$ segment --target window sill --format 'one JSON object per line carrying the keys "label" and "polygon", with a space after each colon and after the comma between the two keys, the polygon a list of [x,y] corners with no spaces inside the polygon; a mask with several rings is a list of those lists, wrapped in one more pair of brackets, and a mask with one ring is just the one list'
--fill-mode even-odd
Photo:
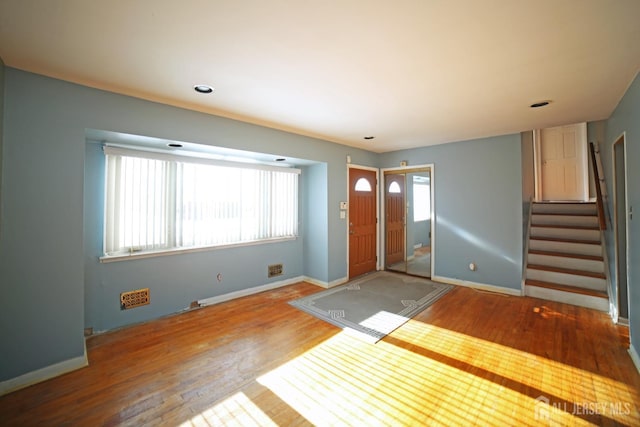
{"label": "window sill", "polygon": [[288,237],[286,238],[278,238],[261,240],[238,243],[221,245],[199,247],[170,249],[144,252],[136,252],[129,254],[107,255],[99,257],[100,263],[107,263],[156,257],[192,253],[217,250],[259,245],[283,242],[297,240],[297,237]]}

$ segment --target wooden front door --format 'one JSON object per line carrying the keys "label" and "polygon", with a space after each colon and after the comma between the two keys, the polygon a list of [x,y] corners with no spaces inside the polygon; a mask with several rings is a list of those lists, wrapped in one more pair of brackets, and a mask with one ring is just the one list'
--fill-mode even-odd
{"label": "wooden front door", "polygon": [[586,201],[588,198],[586,124],[577,124],[540,130],[540,145],[542,169],[541,173],[542,189],[542,199],[549,201]]}
{"label": "wooden front door", "polygon": [[377,259],[376,254],[377,231],[376,198],[376,171],[349,168],[349,279],[376,270]]}
{"label": "wooden front door", "polygon": [[385,175],[385,204],[386,226],[386,266],[390,266],[405,260],[405,217],[406,213],[405,190],[405,175],[395,174]]}

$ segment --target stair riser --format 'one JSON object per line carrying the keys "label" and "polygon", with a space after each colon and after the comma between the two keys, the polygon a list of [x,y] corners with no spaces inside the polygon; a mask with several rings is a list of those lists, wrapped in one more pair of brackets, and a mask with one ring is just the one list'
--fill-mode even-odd
{"label": "stair riser", "polygon": [[569,274],[528,268],[526,278],[540,281],[565,285],[606,292],[607,288],[605,279],[594,278],[592,277]]}
{"label": "stair riser", "polygon": [[600,240],[600,230],[594,230],[568,229],[562,228],[548,228],[531,226],[531,237],[544,237],[562,239],[568,239],[592,241],[596,242]]}
{"label": "stair riser", "polygon": [[597,215],[597,209],[596,205],[591,203],[585,204],[573,204],[551,203],[538,204],[534,203],[532,209],[532,213],[536,214],[539,213],[551,213],[574,214],[588,214]]}
{"label": "stair riser", "polygon": [[604,273],[604,265],[603,261],[592,260],[588,260],[577,258],[571,258],[555,256],[535,254],[528,254],[528,263],[554,267],[585,271],[601,273]]}
{"label": "stair riser", "polygon": [[581,216],[559,215],[546,215],[536,214],[532,216],[532,225],[539,225],[580,226],[597,227],[599,224],[597,216]]}
{"label": "stair riser", "polygon": [[578,294],[533,286],[525,286],[525,295],[542,299],[556,301],[568,304],[585,307],[605,312],[608,312],[609,308],[609,301],[605,298],[596,297],[587,295]]}
{"label": "stair riser", "polygon": [[529,247],[533,250],[538,250],[556,252],[560,252],[570,254],[588,255],[597,256],[602,256],[602,250],[600,245],[585,244],[577,243],[556,242],[552,241],[530,240]]}

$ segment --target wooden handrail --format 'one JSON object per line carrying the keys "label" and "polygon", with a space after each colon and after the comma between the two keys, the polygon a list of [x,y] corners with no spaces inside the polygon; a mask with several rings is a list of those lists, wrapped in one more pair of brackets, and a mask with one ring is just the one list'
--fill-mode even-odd
{"label": "wooden handrail", "polygon": [[604,209],[603,199],[598,168],[595,150],[595,146],[593,142],[590,142],[590,155],[592,163],[596,190],[596,201],[598,212],[599,222],[601,230],[606,230],[606,219]]}

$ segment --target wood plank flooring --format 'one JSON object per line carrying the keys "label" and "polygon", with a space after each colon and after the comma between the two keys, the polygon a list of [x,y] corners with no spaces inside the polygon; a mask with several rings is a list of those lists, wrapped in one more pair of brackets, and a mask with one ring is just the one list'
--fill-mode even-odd
{"label": "wood plank flooring", "polygon": [[404,425],[640,425],[640,377],[627,353],[628,329],[613,325],[606,314],[588,309],[525,297],[509,297],[458,287],[376,345],[369,344],[288,305],[287,301],[321,290],[313,285],[302,283],[88,338],[87,344],[90,366],[0,398],[0,426],[100,425]]}

